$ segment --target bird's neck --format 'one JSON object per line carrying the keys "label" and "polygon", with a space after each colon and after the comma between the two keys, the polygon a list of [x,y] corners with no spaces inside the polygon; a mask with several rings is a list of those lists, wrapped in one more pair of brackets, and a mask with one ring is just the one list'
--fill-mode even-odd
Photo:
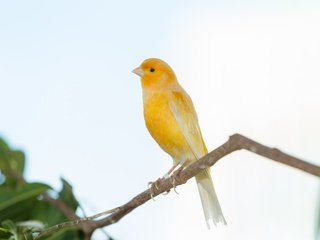
{"label": "bird's neck", "polygon": [[176,81],[164,86],[163,85],[156,87],[150,87],[142,86],[144,103],[153,98],[156,98],[162,95],[171,95],[173,91],[183,91],[183,90],[180,84]]}

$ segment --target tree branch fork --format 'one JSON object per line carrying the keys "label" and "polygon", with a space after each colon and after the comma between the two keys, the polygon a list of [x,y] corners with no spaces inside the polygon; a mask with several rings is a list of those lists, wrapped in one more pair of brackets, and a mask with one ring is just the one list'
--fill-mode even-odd
{"label": "tree branch fork", "polygon": [[185,183],[204,169],[211,167],[219,160],[225,156],[235,151],[243,149],[294,168],[298,169],[320,178],[320,166],[315,165],[285,153],[275,148],[270,148],[240,134],[235,134],[229,137],[228,141],[218,147],[197,161],[191,164],[180,172],[174,186],[170,178],[164,179],[160,179],[157,183],[157,187],[152,189],[148,189],[142,192],[123,205],[115,208],[95,215],[90,217],[83,218],[77,217],[74,213],[70,214],[65,210],[65,206],[63,206],[66,216],[72,221],[59,224],[42,230],[34,239],[39,239],[49,235],[62,229],[78,226],[84,231],[86,236],[91,236],[95,230],[115,223],[133,210],[146,202],[152,198],[168,191],[177,186]]}

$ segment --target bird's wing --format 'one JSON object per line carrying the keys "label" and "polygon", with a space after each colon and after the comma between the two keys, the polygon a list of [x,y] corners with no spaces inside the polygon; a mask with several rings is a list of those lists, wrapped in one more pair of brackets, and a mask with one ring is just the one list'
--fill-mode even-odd
{"label": "bird's wing", "polygon": [[183,89],[172,92],[172,98],[169,104],[172,112],[179,126],[181,131],[187,142],[195,158],[198,159],[207,153],[207,150],[203,140],[196,113],[191,99],[185,91]]}

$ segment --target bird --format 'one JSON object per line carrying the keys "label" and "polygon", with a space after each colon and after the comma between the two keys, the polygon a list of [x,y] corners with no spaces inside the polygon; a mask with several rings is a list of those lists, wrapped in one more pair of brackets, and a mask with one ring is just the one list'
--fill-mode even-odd
{"label": "bird", "polygon": [[[208,153],[199,125],[197,115],[191,98],[179,83],[173,69],[164,61],[158,58],[148,58],[141,63],[139,67],[135,68],[132,72],[139,76],[142,88],[144,120],[147,128],[151,135],[161,148],[173,158],[173,166],[168,173],[178,165],[185,167],[201,158]],[[226,221],[223,215],[214,187],[209,169],[205,169],[198,173],[195,177],[208,229],[215,225],[219,224],[226,225]]]}

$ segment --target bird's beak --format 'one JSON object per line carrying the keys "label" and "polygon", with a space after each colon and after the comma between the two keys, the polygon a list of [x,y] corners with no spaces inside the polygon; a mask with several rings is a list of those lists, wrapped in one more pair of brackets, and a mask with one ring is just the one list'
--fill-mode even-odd
{"label": "bird's beak", "polygon": [[131,71],[141,77],[143,77],[144,73],[144,71],[139,67],[138,67],[133,70]]}

